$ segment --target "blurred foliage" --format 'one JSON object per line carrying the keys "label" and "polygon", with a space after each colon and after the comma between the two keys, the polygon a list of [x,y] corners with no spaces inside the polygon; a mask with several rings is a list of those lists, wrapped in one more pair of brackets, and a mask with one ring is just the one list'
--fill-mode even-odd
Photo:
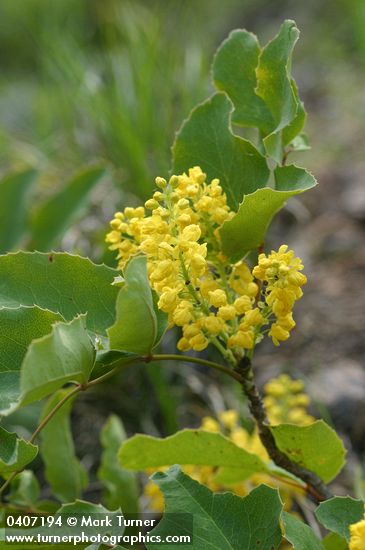
{"label": "blurred foliage", "polygon": [[[212,52],[233,27],[246,27],[267,40],[284,18],[295,18],[304,35],[295,55],[295,75],[311,110],[318,113],[309,126],[314,153],[309,154],[309,165],[332,161],[334,155],[345,155],[343,143],[361,124],[356,112],[363,80],[356,69],[365,61],[365,10],[362,0],[309,0],[305,4],[284,0],[227,0],[223,3],[218,0],[121,0],[66,0],[50,3],[43,0],[2,0],[0,7],[0,52],[2,67],[0,78],[0,115],[2,119],[0,134],[0,154],[1,172],[35,167],[41,174],[38,186],[31,196],[30,216],[52,195],[82,166],[101,161],[110,165],[110,176],[91,194],[86,219],[63,238],[67,226],[52,242],[53,246],[86,254],[97,260],[108,260],[103,243],[104,224],[116,207],[148,197],[154,175],[166,175],[170,168],[170,149],[175,132],[194,105],[208,96],[211,89],[209,75]],[[317,140],[317,132],[325,120],[328,130],[328,138],[322,135]],[[342,127],[343,141],[330,129]],[[351,100],[345,96],[344,84],[352,88]],[[47,212],[43,212],[43,228],[47,223]],[[329,87],[333,89],[330,100],[326,95]],[[30,248],[38,242],[28,242]]]}

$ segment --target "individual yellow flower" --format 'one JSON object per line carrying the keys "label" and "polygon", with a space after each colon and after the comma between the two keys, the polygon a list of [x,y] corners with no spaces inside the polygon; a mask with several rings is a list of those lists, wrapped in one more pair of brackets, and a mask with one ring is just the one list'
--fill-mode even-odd
{"label": "individual yellow flower", "polygon": [[349,546],[349,550],[365,550],[365,514],[364,518],[360,521],[350,526],[350,532],[351,536]]}

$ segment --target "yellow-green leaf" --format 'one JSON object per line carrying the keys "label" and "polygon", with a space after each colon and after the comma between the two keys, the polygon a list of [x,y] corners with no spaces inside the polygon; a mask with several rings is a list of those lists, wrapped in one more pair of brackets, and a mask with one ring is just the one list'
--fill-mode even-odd
{"label": "yellow-green leaf", "polygon": [[299,426],[291,424],[282,424],[270,427],[272,433],[274,437],[277,447],[284,453],[294,462],[307,469],[315,473],[326,483],[330,482],[337,475],[344,465],[345,451],[342,441],[337,435],[335,431],[322,420],[318,420],[311,424],[306,426]]}

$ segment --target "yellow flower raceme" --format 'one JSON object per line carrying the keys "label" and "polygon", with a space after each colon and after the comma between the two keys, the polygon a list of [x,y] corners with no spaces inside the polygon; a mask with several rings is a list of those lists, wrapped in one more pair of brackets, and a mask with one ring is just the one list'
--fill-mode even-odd
{"label": "yellow flower raceme", "polygon": [[365,514],[364,518],[360,521],[350,526],[350,531],[351,537],[349,545],[349,550],[365,550]]}
{"label": "yellow flower raceme", "polygon": [[[151,286],[159,296],[158,307],[168,315],[170,326],[175,325],[182,327],[183,334],[178,344],[180,351],[196,350],[201,352],[211,343],[226,350],[227,359],[241,358],[245,350],[251,350],[260,339],[262,329],[271,323],[267,331],[275,344],[289,337],[289,332],[295,324],[291,315],[293,304],[301,295],[300,287],[305,281],[305,276],[301,274],[302,264],[285,245],[267,257],[263,253],[259,258],[259,263],[252,272],[244,261],[233,264],[222,254],[219,227],[234,215],[230,210],[218,179],[207,182],[206,176],[199,167],[194,167],[185,174],[171,177],[168,183],[164,178],[155,178],[158,189],[146,203],[145,207],[125,208],[124,212],[117,212],[110,224],[112,229],[106,238],[111,250],[118,251],[119,266],[122,270],[130,258],[139,253],[147,255],[148,276]],[[258,282],[263,283],[264,289],[261,300]]]}

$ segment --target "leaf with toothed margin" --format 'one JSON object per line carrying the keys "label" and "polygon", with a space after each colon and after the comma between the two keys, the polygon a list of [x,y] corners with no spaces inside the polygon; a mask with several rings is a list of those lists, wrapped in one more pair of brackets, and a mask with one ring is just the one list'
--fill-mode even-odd
{"label": "leaf with toothed margin", "polygon": [[79,316],[68,323],[59,322],[53,325],[51,333],[33,341],[29,347],[23,361],[20,378],[21,404],[24,405],[42,399],[61,387],[68,382],[76,382],[83,384],[87,382],[94,363],[95,351],[85,327],[85,316]]}
{"label": "leaf with toothed margin", "polygon": [[316,181],[312,175],[304,169],[292,165],[281,167],[277,167],[274,172],[275,180],[275,189],[267,187],[256,191],[251,194],[245,195],[237,213],[231,220],[225,222],[220,230],[223,253],[234,261],[243,257],[248,251],[256,249],[263,244],[267,230],[274,216],[285,204],[288,199],[307,190],[312,188],[316,185]]}
{"label": "leaf with toothed margin", "polygon": [[115,305],[118,289],[112,285],[114,277],[118,275],[118,271],[103,265],[93,264],[89,259],[67,253],[53,252],[48,254],[36,252],[19,252],[0,256],[0,307],[8,307],[31,306],[35,305],[61,314],[66,321],[70,321],[78,314],[87,313],[87,327],[89,331],[98,335],[105,335],[106,328],[113,323],[115,316]]}
{"label": "leaf with toothed margin", "polygon": [[10,414],[16,407],[18,403],[20,394],[20,373],[21,365],[28,347],[34,339],[39,338],[51,332],[52,324],[63,319],[61,315],[38,307],[25,306],[16,308],[0,308],[0,324],[1,328],[0,335],[0,414],[5,415]]}
{"label": "leaf with toothed margin", "polygon": [[217,93],[194,109],[177,134],[173,149],[173,170],[177,173],[182,173],[192,167],[199,165],[203,171],[207,173],[208,179],[219,178],[222,187],[227,196],[227,201],[232,209],[236,209],[244,194],[248,194],[266,185],[269,177],[269,170],[265,159],[250,142],[233,134],[230,127],[230,119],[232,108],[232,103],[224,93]]}
{"label": "leaf with toothed margin", "polygon": [[[245,497],[241,498],[231,493],[215,493],[183,473],[179,466],[174,466],[166,472],[158,472],[151,477],[152,481],[158,485],[164,495],[165,503],[165,514],[157,527],[149,533],[163,537],[167,535],[176,534],[177,524],[180,534],[190,533],[192,541],[189,547],[193,550],[209,549],[214,550],[260,550],[277,549],[281,542],[280,518],[283,506],[277,490],[262,485],[258,487]],[[162,547],[171,550],[176,546],[167,544]],[[156,546],[147,544],[147,549],[151,550]],[[176,514],[180,514],[178,522]]]}

